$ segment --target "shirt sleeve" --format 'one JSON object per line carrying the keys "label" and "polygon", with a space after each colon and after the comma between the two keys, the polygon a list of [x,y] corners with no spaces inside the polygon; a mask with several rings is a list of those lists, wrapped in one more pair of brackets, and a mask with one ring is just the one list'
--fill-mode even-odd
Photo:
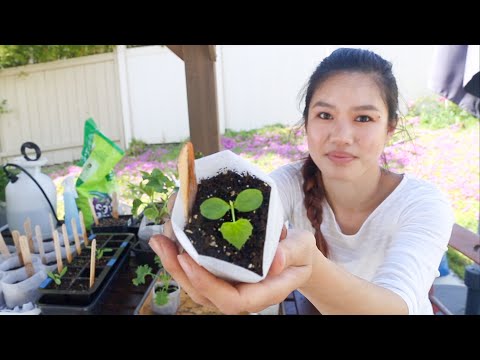
{"label": "shirt sleeve", "polygon": [[285,221],[291,221],[293,206],[294,201],[293,201],[295,185],[293,179],[297,178],[292,172],[292,165],[286,165],[277,169],[270,173],[271,178],[272,178],[277,186],[279,194],[283,208],[283,217]]}
{"label": "shirt sleeve", "polygon": [[397,231],[394,232],[391,244],[388,249],[383,264],[379,267],[372,280],[374,284],[388,289],[401,296],[408,306],[409,314],[417,314],[421,312],[420,302],[426,298],[435,278],[439,275],[438,268],[442,257],[447,248],[454,222],[454,216],[450,203],[446,197],[438,191],[416,194],[415,199],[400,215]]}

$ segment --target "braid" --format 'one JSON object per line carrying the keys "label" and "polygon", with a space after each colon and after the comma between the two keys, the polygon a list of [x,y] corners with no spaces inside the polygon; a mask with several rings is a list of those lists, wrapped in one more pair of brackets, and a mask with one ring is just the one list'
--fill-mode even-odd
{"label": "braid", "polygon": [[328,258],[329,250],[327,244],[321,232],[320,227],[322,220],[322,203],[325,197],[325,193],[321,173],[316,165],[310,155],[306,159],[302,168],[302,172],[304,181],[303,186],[304,196],[304,205],[307,212],[307,216],[315,230],[315,237],[318,249]]}

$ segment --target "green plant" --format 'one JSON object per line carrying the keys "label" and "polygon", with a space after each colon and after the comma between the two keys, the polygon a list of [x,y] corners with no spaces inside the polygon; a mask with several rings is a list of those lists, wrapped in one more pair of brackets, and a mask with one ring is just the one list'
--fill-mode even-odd
{"label": "green plant", "polygon": [[163,285],[155,290],[155,304],[159,306],[164,305],[168,303],[168,290],[170,285],[171,277],[166,271],[162,269],[162,265],[160,260],[158,256],[155,256],[155,263],[159,264],[160,271],[156,274],[152,273],[152,268],[147,265],[141,265],[137,267],[136,272],[137,277],[133,279],[132,282],[135,286],[137,286],[145,284],[146,278],[147,276],[151,276],[154,281],[160,281]]}
{"label": "green plant", "polygon": [[126,152],[126,155],[131,156],[137,156],[143,154],[148,148],[148,144],[141,140],[136,139],[132,139],[130,143]]}
{"label": "green plant", "polygon": [[464,128],[468,128],[477,124],[479,120],[456,104],[442,97],[423,97],[416,100],[410,107],[406,116],[408,119],[418,117],[420,124],[424,127],[434,130],[443,128],[447,126],[456,124]]}
{"label": "green plant", "polygon": [[221,219],[230,209],[232,217],[232,222],[224,222],[219,229],[224,239],[240,250],[251,235],[253,230],[253,227],[250,221],[246,219],[242,219],[236,220],[235,213],[235,209],[240,212],[250,212],[259,208],[263,201],[263,195],[261,191],[257,189],[247,189],[240,192],[233,203],[232,201],[227,202],[217,197],[213,197],[203,201],[200,207],[201,214],[208,219],[213,220]]}
{"label": "green plant", "polygon": [[[100,249],[96,249],[96,251],[95,256],[96,260],[100,260],[104,255],[104,253],[108,252],[112,252],[114,250],[110,248],[98,248]],[[86,249],[91,249],[91,246],[85,246]]]}
{"label": "green plant", "polygon": [[111,52],[114,50],[115,45],[0,45],[0,68],[5,68],[57,60],[89,55]]}
{"label": "green plant", "polygon": [[143,212],[146,218],[156,224],[162,224],[169,213],[167,206],[167,202],[169,197],[175,189],[175,182],[168,176],[158,169],[154,169],[151,174],[141,171],[142,176],[142,180],[139,185],[131,184],[129,186],[134,197],[132,209],[132,214],[137,217]]}
{"label": "green plant", "polygon": [[1,101],[0,102],[0,115],[3,114],[7,113],[10,111],[7,108],[6,103],[7,105],[7,100],[5,99]]}
{"label": "green plant", "polygon": [[1,201],[5,202],[6,198],[5,197],[5,190],[9,180],[6,175],[4,171],[0,167],[0,201]]}
{"label": "green plant", "polygon": [[50,271],[47,272],[48,277],[52,278],[56,285],[61,285],[61,278],[65,275],[67,271],[67,267],[65,266],[60,273],[54,273]]}
{"label": "green plant", "polygon": [[99,260],[103,257],[105,252],[111,252],[114,250],[110,248],[101,248],[96,250],[96,259]]}

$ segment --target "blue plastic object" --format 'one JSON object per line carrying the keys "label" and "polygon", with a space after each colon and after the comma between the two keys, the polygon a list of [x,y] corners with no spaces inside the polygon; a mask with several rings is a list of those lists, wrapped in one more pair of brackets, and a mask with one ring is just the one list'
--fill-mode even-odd
{"label": "blue plastic object", "polygon": [[444,276],[449,275],[450,271],[448,263],[447,253],[445,252],[441,260],[439,267],[440,277]]}

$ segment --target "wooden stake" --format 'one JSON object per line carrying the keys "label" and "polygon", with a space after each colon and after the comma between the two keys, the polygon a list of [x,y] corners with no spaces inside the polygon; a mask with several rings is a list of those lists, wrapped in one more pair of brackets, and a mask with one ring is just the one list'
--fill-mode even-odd
{"label": "wooden stake", "polygon": [[96,250],[96,239],[93,239],[91,246],[91,251],[90,270],[90,281],[89,288],[92,288],[94,283],[95,277],[95,270]]}
{"label": "wooden stake", "polygon": [[12,236],[16,250],[17,254],[19,259],[20,265],[24,266],[24,261],[23,259],[19,241],[20,235],[20,234],[17,230],[13,230],[15,231],[12,231]]}
{"label": "wooden stake", "polygon": [[79,218],[82,231],[84,242],[85,246],[88,246],[89,244],[88,236],[85,225],[84,220],[83,214],[82,211],[79,211]]}
{"label": "wooden stake", "polygon": [[34,269],[32,264],[31,255],[29,247],[28,240],[26,236],[20,236],[19,241],[20,247],[22,252],[22,256],[24,261],[26,272],[28,277],[30,277],[34,275]]}
{"label": "wooden stake", "polygon": [[11,255],[3,237],[0,232],[0,253],[6,258],[10,257]]}
{"label": "wooden stake", "polygon": [[35,232],[36,236],[37,244],[41,258],[41,260],[43,264],[47,264],[46,258],[45,257],[45,253],[43,243],[43,239],[40,226],[36,224],[35,228]]}
{"label": "wooden stake", "polygon": [[99,225],[99,221],[93,204],[93,199],[88,199],[88,201],[93,218],[95,225],[97,226]]}
{"label": "wooden stake", "polygon": [[185,221],[188,222],[189,216],[191,212],[196,195],[197,191],[197,182],[195,172],[195,166],[194,151],[193,146],[191,142],[187,142],[183,147],[180,152],[178,159],[178,168],[180,184],[180,188],[182,193],[182,200],[184,207],[184,213]]}
{"label": "wooden stake", "polygon": [[77,225],[75,220],[73,217],[71,220],[72,230],[74,238],[75,246],[77,251],[77,255],[81,255],[81,249],[79,237],[77,229]]}
{"label": "wooden stake", "polygon": [[117,192],[113,192],[112,195],[112,217],[116,219],[120,218],[119,217],[118,208],[118,197]]}
{"label": "wooden stake", "polygon": [[57,230],[54,230],[53,234],[53,238],[55,251],[57,263],[57,270],[59,274],[60,274],[63,269],[63,264],[59,239]]}
{"label": "wooden stake", "polygon": [[32,253],[34,252],[34,248],[32,236],[31,222],[30,218],[27,217],[26,221],[24,222],[24,226],[25,234],[27,238],[31,254]]}
{"label": "wooden stake", "polygon": [[62,233],[64,241],[64,246],[65,246],[67,261],[69,265],[72,261],[72,256],[69,241],[66,225],[64,223],[61,228],[62,228]]}

